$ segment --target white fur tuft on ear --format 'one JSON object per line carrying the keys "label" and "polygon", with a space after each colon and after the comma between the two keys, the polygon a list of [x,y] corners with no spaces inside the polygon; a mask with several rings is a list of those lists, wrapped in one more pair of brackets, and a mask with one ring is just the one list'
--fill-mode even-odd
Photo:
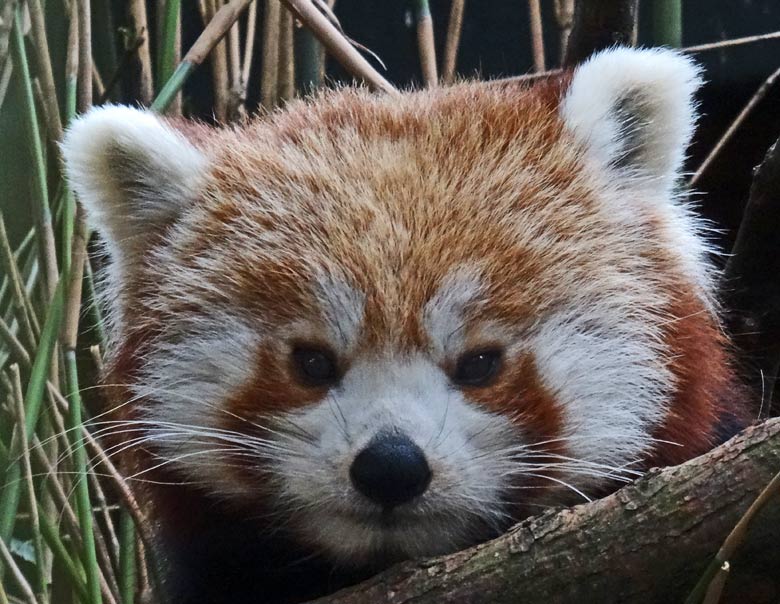
{"label": "white fur tuft on ear", "polygon": [[614,48],[596,54],[575,70],[569,89],[560,105],[561,116],[570,132],[583,144],[594,159],[617,173],[621,185],[629,185],[639,182],[664,189],[672,187],[677,179],[696,120],[694,94],[701,82],[699,69],[695,63],[679,53],[665,49],[644,49]]}
{"label": "white fur tuft on ear", "polygon": [[69,182],[87,211],[90,223],[100,232],[114,261],[124,268],[137,261],[146,250],[149,235],[174,220],[195,194],[205,166],[205,156],[180,134],[151,112],[123,106],[104,106],[94,108],[74,122],[67,131],[61,146]]}

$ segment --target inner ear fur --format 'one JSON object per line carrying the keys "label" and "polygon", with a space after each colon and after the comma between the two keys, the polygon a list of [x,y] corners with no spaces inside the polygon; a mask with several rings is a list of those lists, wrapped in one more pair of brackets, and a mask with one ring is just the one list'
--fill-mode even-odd
{"label": "inner ear fur", "polygon": [[688,58],[671,50],[614,48],[597,54],[575,69],[570,86],[561,103],[561,116],[567,128],[584,147],[589,155],[618,176],[619,184],[627,186],[638,185],[667,188],[674,185],[679,175],[696,121],[694,95],[701,82],[698,67]]}

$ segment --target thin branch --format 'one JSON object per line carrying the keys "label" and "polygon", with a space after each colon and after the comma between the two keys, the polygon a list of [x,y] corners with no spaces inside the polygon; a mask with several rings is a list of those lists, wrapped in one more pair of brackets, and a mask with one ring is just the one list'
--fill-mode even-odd
{"label": "thin branch", "polygon": [[[224,5],[210,18],[212,3],[204,0],[198,4],[206,27],[186,54],[172,76],[161,90],[151,106],[153,110],[162,112],[166,111],[174,97],[181,89],[193,70],[202,63],[217,46],[247,6],[252,0],[233,0]],[[226,84],[215,84],[215,111],[218,119],[223,119],[226,108]],[[226,64],[222,67],[222,76],[218,76],[218,64],[222,61],[212,58],[212,64],[215,78],[225,76],[224,72]]]}
{"label": "thin branch", "polygon": [[[690,180],[690,185],[694,188],[703,175],[710,167],[746,120],[751,115],[753,111],[765,97],[780,77],[780,68],[778,68],[764,81],[713,147],[694,173]],[[685,51],[691,52],[690,48]]]}
{"label": "thin branch", "polygon": [[[227,122],[229,99],[229,85],[227,51],[224,38],[239,16],[238,12],[226,25],[225,30],[221,32],[211,50],[210,57],[212,69],[214,108],[214,113],[218,122]],[[217,22],[217,15],[227,8],[230,4],[226,4],[217,10],[221,0],[207,0],[208,9],[207,16],[208,21],[204,34],[215,20]],[[241,2],[243,10],[249,2],[245,1]]]}
{"label": "thin branch", "polygon": [[718,50],[735,46],[776,39],[780,38],[780,31],[731,39],[691,46],[682,49],[686,52],[694,53]]}

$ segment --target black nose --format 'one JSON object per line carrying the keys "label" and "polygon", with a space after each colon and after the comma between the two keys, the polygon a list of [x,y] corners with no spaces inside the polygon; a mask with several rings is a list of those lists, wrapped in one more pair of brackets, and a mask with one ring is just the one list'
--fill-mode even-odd
{"label": "black nose", "polygon": [[422,450],[404,434],[396,432],[387,432],[378,434],[355,458],[350,469],[350,477],[356,489],[369,498],[385,507],[393,507],[409,501],[426,490],[431,478],[431,472]]}

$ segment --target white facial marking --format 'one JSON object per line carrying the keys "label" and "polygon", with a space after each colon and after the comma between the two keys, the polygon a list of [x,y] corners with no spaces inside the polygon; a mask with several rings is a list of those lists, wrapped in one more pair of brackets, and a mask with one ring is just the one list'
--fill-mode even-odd
{"label": "white facial marking", "polygon": [[[286,416],[286,420],[315,438],[310,442],[294,442],[297,454],[278,462],[277,472],[283,486],[278,496],[280,508],[300,509],[297,525],[304,538],[319,546],[334,559],[345,564],[367,563],[379,556],[416,556],[451,550],[504,519],[502,451],[518,437],[506,418],[480,409],[466,400],[461,392],[452,388],[442,370],[424,357],[418,356],[406,359],[385,358],[357,363],[347,372],[341,384],[321,402]],[[380,507],[359,493],[350,483],[349,468],[354,458],[377,433],[390,428],[400,430],[424,451],[433,476],[427,491],[416,499],[395,509],[393,522],[383,527]]]}
{"label": "white facial marking", "polygon": [[242,446],[242,435],[229,433],[218,428],[230,413],[223,406],[254,374],[257,362],[256,353],[262,337],[257,330],[235,317],[222,315],[203,321],[197,321],[155,346],[141,367],[141,377],[133,392],[136,397],[155,401],[142,407],[141,428],[156,452],[162,456],[165,463],[172,463],[197,484],[220,496],[245,496],[252,485],[241,485],[226,472],[223,463],[228,456],[227,451]]}
{"label": "white facial marking", "polygon": [[315,294],[330,341],[338,345],[333,347],[343,355],[348,355],[356,345],[359,336],[364,314],[365,294],[331,273],[323,273],[318,276]]}
{"label": "white facial marking", "polygon": [[[569,455],[576,459],[615,468],[630,466],[639,460],[651,444],[650,434],[666,414],[669,397],[673,387],[673,376],[663,360],[668,356],[658,334],[651,327],[654,318],[639,311],[633,317],[628,307],[610,307],[603,302],[587,311],[578,310],[549,318],[537,332],[531,344],[541,377],[558,401],[564,413],[563,435]],[[586,476],[573,476],[567,481],[585,489],[592,481]]]}
{"label": "white facial marking", "polygon": [[447,352],[460,351],[465,337],[465,318],[463,314],[468,305],[477,302],[483,291],[478,269],[474,267],[462,267],[446,277],[437,291],[426,304],[423,313],[423,325],[430,339],[435,357],[439,359],[443,358]]}

